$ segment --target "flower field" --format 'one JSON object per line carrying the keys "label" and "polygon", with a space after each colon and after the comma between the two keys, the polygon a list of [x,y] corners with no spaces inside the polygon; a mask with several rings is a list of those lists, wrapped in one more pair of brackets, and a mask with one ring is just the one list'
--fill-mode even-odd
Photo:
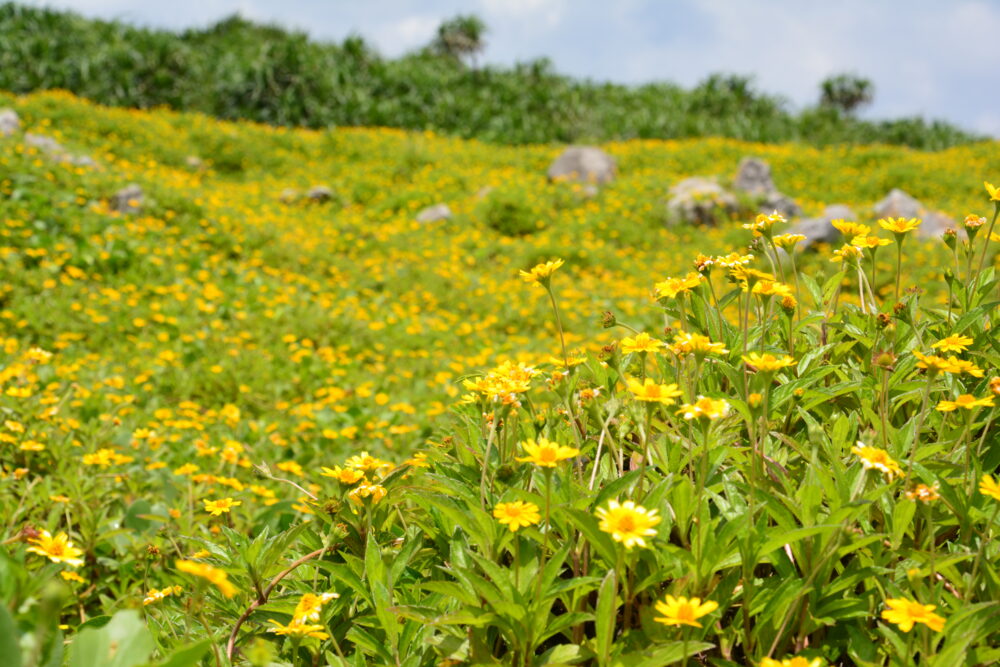
{"label": "flower field", "polygon": [[[0,521],[0,666],[23,667],[290,665],[540,665],[657,666],[988,665],[1000,662],[1000,429],[994,424],[1000,385],[998,189],[1000,144],[986,141],[932,153],[885,146],[812,147],[716,139],[620,142],[603,146],[618,161],[619,178],[596,193],[579,184],[545,180],[560,146],[502,146],[389,129],[290,130],[171,112],[108,109],[56,92],[0,99],[28,130],[91,160],[57,160],[17,132],[0,139]],[[842,240],[804,251],[781,215],[748,215],[714,227],[667,226],[663,200],[672,183],[695,174],[729,179],[748,154],[768,160],[780,188],[811,214],[832,203],[849,204],[859,218],[834,222]],[[871,206],[896,186],[958,220],[958,234],[919,239],[919,219],[877,219]],[[450,219],[418,223],[417,212],[443,202],[455,213]],[[115,202],[115,192],[139,184],[142,201]]]}

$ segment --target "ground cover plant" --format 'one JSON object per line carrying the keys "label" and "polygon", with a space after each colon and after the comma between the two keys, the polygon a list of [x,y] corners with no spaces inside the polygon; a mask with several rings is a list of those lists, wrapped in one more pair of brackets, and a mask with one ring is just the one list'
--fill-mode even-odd
{"label": "ground cover plant", "polygon": [[[998,378],[997,189],[997,145],[991,142],[931,153],[880,146],[824,149],[720,140],[619,142],[604,146],[619,161],[620,177],[594,195],[579,185],[546,182],[544,169],[559,150],[548,146],[505,147],[393,130],[308,131],[223,123],[198,115],[99,108],[62,92],[0,99],[18,112],[27,131],[51,137],[94,163],[55,159],[16,134],[0,139],[3,418],[0,433],[0,654],[12,665],[622,665],[985,665],[1000,660],[996,531],[1000,504],[1000,445],[995,424]],[[840,242],[803,252],[779,216],[752,216],[713,228],[664,227],[663,198],[670,183],[693,174],[729,175],[748,153],[768,159],[782,188],[810,212],[839,201],[863,211],[896,186],[960,219],[958,234],[920,241],[916,219],[839,220]],[[145,193],[134,214],[113,211],[113,193],[135,181]],[[450,220],[418,224],[416,211],[442,201],[455,211]],[[317,200],[294,195],[320,183],[331,191]]]}
{"label": "ground cover plant", "polygon": [[23,93],[44,89],[64,89],[104,104],[140,108],[167,106],[226,118],[319,128],[331,126],[383,126],[436,131],[458,136],[507,143],[606,141],[619,139],[724,136],[754,141],[799,141],[821,145],[836,143],[886,143],[937,149],[984,139],[947,123],[914,117],[864,122],[850,112],[873,93],[849,76],[818,83],[819,105],[796,112],[781,98],[757,90],[748,77],[715,73],[690,90],[670,83],[629,86],[580,80],[558,74],[546,59],[508,67],[470,67],[462,57],[482,48],[482,26],[470,26],[468,17],[442,24],[442,33],[432,44],[397,59],[383,58],[359,35],[338,43],[313,42],[306,34],[234,17],[205,28],[175,32],[137,28],[126,23],[89,20],[76,14],[9,3],[0,4],[0,89]]}

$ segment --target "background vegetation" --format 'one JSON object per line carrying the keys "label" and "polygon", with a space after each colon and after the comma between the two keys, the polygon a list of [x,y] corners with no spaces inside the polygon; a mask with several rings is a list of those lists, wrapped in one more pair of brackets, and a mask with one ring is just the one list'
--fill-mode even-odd
{"label": "background vegetation", "polygon": [[277,125],[314,127],[341,126],[381,126],[434,131],[468,138],[507,143],[577,142],[645,138],[727,137],[764,142],[800,141],[818,145],[837,143],[887,143],[939,149],[980,139],[946,123],[913,118],[879,121],[860,121],[852,112],[874,94],[870,83],[856,76],[835,77],[822,83],[817,106],[795,114],[781,98],[757,90],[748,77],[714,74],[690,91],[666,82],[633,87],[575,79],[557,74],[545,59],[511,67],[473,66],[488,29],[479,20],[466,15],[444,22],[429,47],[395,60],[383,59],[360,37],[351,37],[338,44],[313,42],[303,33],[232,17],[208,28],[177,33],[136,28],[121,23],[89,20],[71,13],[6,4],[0,5],[0,88],[20,93],[46,89],[64,89],[107,105],[146,108],[161,106],[202,112],[226,119],[247,119]]}

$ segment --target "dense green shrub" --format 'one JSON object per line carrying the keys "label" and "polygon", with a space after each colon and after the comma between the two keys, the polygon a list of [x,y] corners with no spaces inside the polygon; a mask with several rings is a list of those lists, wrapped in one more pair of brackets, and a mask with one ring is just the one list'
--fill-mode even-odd
{"label": "dense green shrub", "polygon": [[204,112],[226,119],[245,119],[284,126],[383,126],[435,131],[501,143],[581,142],[637,138],[674,138],[720,136],[763,142],[800,141],[823,145],[833,143],[894,143],[933,150],[979,139],[953,126],[916,118],[874,122],[861,120],[830,106],[792,114],[783,99],[757,91],[748,77],[714,74],[690,91],[665,82],[634,87],[572,79],[555,73],[549,60],[541,60],[508,68],[492,67],[472,68],[442,48],[427,48],[395,60],[381,59],[361,37],[351,37],[338,44],[311,42],[306,34],[232,17],[207,28],[176,33],[130,27],[122,23],[88,20],[73,13],[0,4],[0,88],[22,93],[41,89],[65,89],[107,105],[146,108],[161,106]]}

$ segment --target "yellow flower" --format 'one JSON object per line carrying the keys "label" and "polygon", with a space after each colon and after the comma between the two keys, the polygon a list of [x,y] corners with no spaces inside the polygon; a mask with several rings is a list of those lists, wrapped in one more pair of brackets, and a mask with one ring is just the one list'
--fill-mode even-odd
{"label": "yellow flower", "polygon": [[904,632],[909,632],[913,627],[915,623],[923,623],[936,632],[941,631],[945,625],[946,619],[939,615],[932,613],[937,605],[926,605],[904,598],[885,600],[889,608],[882,611],[881,617],[886,620],[896,625]]}
{"label": "yellow flower", "polygon": [[657,299],[664,298],[675,298],[679,294],[685,293],[698,286],[705,279],[700,273],[694,272],[689,272],[684,278],[669,278],[654,285]]}
{"label": "yellow flower", "polygon": [[741,255],[736,252],[734,252],[727,255],[715,257],[714,262],[723,268],[727,268],[731,269],[740,266],[745,266],[752,262],[755,256],[751,254]]}
{"label": "yellow flower", "polygon": [[966,350],[968,346],[973,343],[973,339],[959,334],[953,334],[931,345],[932,348],[941,350],[943,352],[962,352]]}
{"label": "yellow flower", "polygon": [[311,624],[296,622],[294,619],[286,625],[282,625],[276,620],[271,619],[268,621],[276,627],[269,628],[268,631],[281,636],[300,637],[311,637],[321,639],[326,639],[330,636],[325,631],[325,626],[317,624]]}
{"label": "yellow flower", "polygon": [[627,382],[629,391],[634,395],[637,400],[645,402],[654,402],[661,403],[665,405],[671,405],[675,402],[674,398],[683,395],[676,384],[658,384],[650,378],[646,378],[644,382],[640,383],[637,379],[629,378]]}
{"label": "yellow flower", "polygon": [[823,667],[824,663],[823,659],[819,657],[810,659],[800,656],[795,656],[790,658],[786,658],[781,661],[766,657],[759,663],[759,667]]}
{"label": "yellow flower", "polygon": [[777,223],[786,221],[784,217],[776,211],[769,215],[759,214],[753,222],[742,224],[743,228],[752,231],[754,237],[769,236],[773,225]]}
{"label": "yellow flower", "polygon": [[978,216],[975,214],[968,214],[963,222],[963,226],[968,230],[976,230],[986,224],[987,221],[985,217]]}
{"label": "yellow flower", "polygon": [[995,201],[1000,202],[1000,188],[995,187],[988,182],[984,181],[984,185],[987,191],[990,196],[990,201]]}
{"label": "yellow flower", "polygon": [[792,287],[779,281],[767,280],[760,280],[753,285],[752,293],[767,296],[792,297]]}
{"label": "yellow flower", "polygon": [[543,285],[548,285],[551,279],[552,274],[565,263],[561,258],[556,260],[540,263],[528,271],[520,271],[520,277],[530,283],[535,282]]}
{"label": "yellow flower", "polygon": [[983,370],[970,361],[959,359],[957,357],[951,356],[946,360],[950,367],[946,372],[957,374],[966,373],[980,379],[985,375]]}
{"label": "yellow flower", "polygon": [[837,262],[855,260],[861,257],[861,252],[859,248],[849,244],[845,244],[839,249],[834,251],[833,256],[830,261]]}
{"label": "yellow flower", "polygon": [[522,442],[521,446],[527,456],[515,458],[520,462],[529,462],[542,467],[555,467],[560,461],[575,457],[580,453],[578,449],[558,444],[550,441],[544,437],[540,437],[537,441],[530,439]]}
{"label": "yellow flower", "polygon": [[71,571],[60,571],[60,575],[64,580],[69,581],[73,581],[79,583],[86,583],[85,579],[75,572]]}
{"label": "yellow flower", "polygon": [[969,394],[964,394],[959,396],[953,401],[941,400],[936,408],[940,412],[950,412],[960,408],[968,410],[972,410],[978,407],[990,407],[994,405],[992,396],[988,396],[978,399]]}
{"label": "yellow flower", "polygon": [[911,500],[917,501],[918,500],[927,503],[931,502],[940,498],[937,484],[931,487],[921,483],[912,489],[907,491],[906,492],[906,496]]}
{"label": "yellow flower", "polygon": [[677,414],[682,414],[685,420],[704,418],[711,420],[715,420],[724,417],[728,415],[730,406],[725,400],[699,396],[697,400],[691,404],[683,405],[677,412]]}
{"label": "yellow flower", "polygon": [[792,251],[798,243],[806,240],[806,236],[799,234],[781,234],[783,235],[774,236],[772,242],[778,247],[782,248],[788,252]]}
{"label": "yellow flower", "polygon": [[856,247],[872,249],[891,244],[890,239],[883,239],[879,237],[870,235],[865,235],[863,236],[857,236],[852,239],[851,244]]}
{"label": "yellow flower", "polygon": [[991,475],[984,474],[981,479],[979,490],[983,495],[989,496],[996,500],[1000,501],[1000,482],[996,481]]}
{"label": "yellow flower", "polygon": [[718,603],[708,600],[702,602],[700,598],[675,597],[671,595],[667,595],[664,601],[657,602],[655,608],[662,616],[654,617],[654,620],[665,625],[672,626],[684,625],[694,627],[701,628],[702,626],[698,619],[715,611],[718,607]]}
{"label": "yellow flower", "polygon": [[212,516],[219,516],[224,513],[229,513],[232,507],[238,506],[243,503],[240,501],[235,501],[231,498],[227,497],[219,500],[203,500],[205,507],[205,511],[209,512]]}
{"label": "yellow flower", "polygon": [[863,466],[867,469],[874,469],[883,472],[890,482],[895,476],[904,477],[905,475],[897,462],[884,450],[868,446],[858,440],[857,445],[850,450],[858,456]]}
{"label": "yellow flower", "polygon": [[693,353],[697,355],[714,354],[723,355],[729,353],[723,343],[712,342],[708,337],[700,334],[694,334],[685,332],[681,332],[674,336],[674,343],[669,347],[674,354],[680,355]]}
{"label": "yellow flower", "polygon": [[539,523],[540,519],[539,509],[537,505],[529,502],[517,501],[514,502],[497,504],[494,509],[493,514],[498,520],[500,524],[506,525],[511,532],[515,532],[522,527],[527,527]]}
{"label": "yellow flower", "polygon": [[365,498],[371,498],[373,503],[378,503],[385,497],[387,490],[379,484],[374,484],[370,485],[362,482],[348,493],[348,498],[353,502],[360,505],[363,504]]}
{"label": "yellow flower", "polygon": [[1000,376],[991,378],[989,383],[990,391],[995,395],[1000,396]]}
{"label": "yellow flower", "polygon": [[323,593],[319,595],[312,593],[305,593],[300,600],[293,613],[293,622],[318,621],[323,606],[331,600],[339,597],[338,593]]}
{"label": "yellow flower", "polygon": [[902,217],[898,218],[891,218],[878,219],[878,223],[881,228],[899,235],[907,233],[916,229],[921,225],[922,221],[916,218],[907,219]]}
{"label": "yellow flower", "polygon": [[925,355],[914,349],[913,354],[918,360],[917,367],[928,371],[930,375],[935,375],[940,372],[955,372],[953,364],[947,359],[934,355]]}
{"label": "yellow flower", "polygon": [[367,451],[363,451],[359,454],[348,458],[345,463],[346,467],[352,468],[360,470],[374,471],[391,466],[389,462],[382,460],[370,455]]}
{"label": "yellow flower", "polygon": [[176,595],[183,591],[182,586],[172,586],[159,590],[155,589],[151,589],[143,599],[143,605],[145,606],[161,600],[170,595]]}
{"label": "yellow flower", "polygon": [[664,345],[663,342],[650,336],[645,332],[641,332],[633,338],[626,338],[621,341],[621,351],[626,354],[638,352],[654,352]]}
{"label": "yellow flower", "polygon": [[842,233],[845,238],[853,238],[857,236],[865,236],[869,234],[872,229],[867,225],[861,224],[851,221],[846,221],[842,219],[836,219],[831,221],[832,226]]}
{"label": "yellow flower", "polygon": [[772,372],[795,365],[796,361],[792,357],[785,355],[778,357],[769,353],[762,354],[755,352],[751,352],[750,354],[742,356],[743,361],[749,366],[754,369],[761,372]]}
{"label": "yellow flower", "polygon": [[365,479],[365,472],[361,470],[350,468],[342,468],[338,466],[334,468],[322,467],[320,475],[336,479],[338,482],[349,485]]}
{"label": "yellow flower", "polygon": [[204,579],[215,585],[222,594],[227,598],[232,597],[236,594],[237,589],[228,579],[227,573],[223,570],[214,567],[208,564],[187,560],[176,560],[175,565],[176,569],[182,572],[196,576]]}
{"label": "yellow flower", "polygon": [[647,542],[642,538],[656,535],[655,527],[661,520],[656,510],[647,510],[630,500],[622,504],[612,499],[606,508],[600,508],[596,510],[596,515],[600,520],[599,528],[603,531],[609,533],[615,541],[622,542],[625,549],[630,549],[636,545],[644,548]]}
{"label": "yellow flower", "polygon": [[49,558],[50,562],[65,563],[76,568],[83,565],[83,560],[78,557],[84,552],[73,546],[66,533],[62,532],[53,537],[47,530],[42,530],[37,537],[32,538],[28,540],[33,546],[29,547],[26,551]]}

